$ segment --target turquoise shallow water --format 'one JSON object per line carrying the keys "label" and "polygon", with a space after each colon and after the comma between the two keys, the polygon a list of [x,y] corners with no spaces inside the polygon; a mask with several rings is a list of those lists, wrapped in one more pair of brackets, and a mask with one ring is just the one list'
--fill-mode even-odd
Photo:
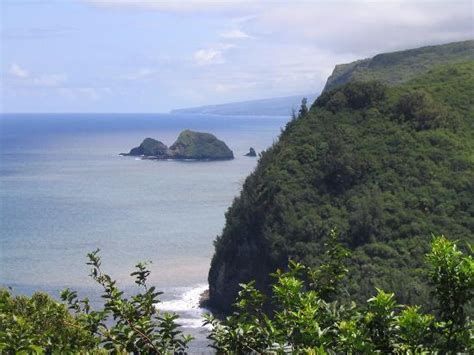
{"label": "turquoise shallow water", "polygon": [[[29,294],[35,290],[44,290],[56,295],[64,287],[75,288],[90,296],[99,291],[87,277],[86,253],[98,248],[102,250],[104,268],[126,288],[133,283],[128,276],[136,262],[150,259],[152,273],[149,281],[165,292],[163,308],[187,314],[189,326],[196,325],[196,295],[205,288],[208,270],[213,251],[212,242],[224,227],[224,214],[239,191],[245,178],[256,166],[257,159],[243,156],[251,146],[260,151],[268,147],[278,136],[287,119],[282,117],[235,117],[127,114],[87,115],[70,114],[52,115],[0,115],[0,285],[12,287],[16,292]],[[173,143],[180,131],[187,128],[212,133],[227,143],[237,158],[231,161],[209,162],[149,161],[117,156],[137,145],[146,137],[154,137],[169,145]]]}

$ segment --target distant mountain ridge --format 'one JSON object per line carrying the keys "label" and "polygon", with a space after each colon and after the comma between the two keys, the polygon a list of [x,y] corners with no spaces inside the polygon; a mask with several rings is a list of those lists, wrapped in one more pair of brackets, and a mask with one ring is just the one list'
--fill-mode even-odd
{"label": "distant mountain ridge", "polygon": [[290,116],[293,109],[297,110],[301,103],[302,98],[306,97],[309,102],[313,102],[319,94],[313,93],[314,94],[300,95],[254,100],[223,104],[202,106],[196,107],[177,109],[171,111],[170,114],[201,114],[224,115],[237,115],[247,116],[251,115],[262,116]]}
{"label": "distant mountain ridge", "polygon": [[387,53],[379,54],[371,58],[364,59],[349,63],[336,65],[324,88],[324,93],[351,81],[367,81],[376,80],[391,85],[398,85],[404,83],[417,76],[426,72],[439,65],[460,63],[474,60],[474,40],[457,42],[433,46],[427,46],[419,48]]}

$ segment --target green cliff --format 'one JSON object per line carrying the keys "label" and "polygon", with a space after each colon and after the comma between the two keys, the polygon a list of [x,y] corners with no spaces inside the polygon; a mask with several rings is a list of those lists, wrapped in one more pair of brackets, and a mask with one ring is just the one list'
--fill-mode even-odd
{"label": "green cliff", "polygon": [[367,81],[376,80],[393,85],[404,83],[418,75],[422,74],[435,67],[444,64],[449,64],[460,63],[474,60],[474,40],[458,42],[443,45],[422,47],[420,48],[396,52],[379,54],[371,58],[360,60],[352,63],[337,65],[332,74],[327,81],[324,91],[328,91],[346,83],[350,81]]}
{"label": "green cliff", "polygon": [[[397,293],[400,302],[431,305],[426,280],[420,270],[433,233],[450,235],[454,239],[473,242],[474,230],[474,87],[474,61],[459,63],[438,66],[401,84],[390,87],[377,82],[352,82],[327,91],[316,100],[309,113],[288,123],[278,142],[261,155],[257,169],[246,179],[242,191],[227,212],[225,229],[215,242],[215,252],[209,273],[210,303],[216,308],[228,313],[241,283],[254,279],[260,289],[266,292],[271,281],[268,274],[286,266],[289,259],[295,259],[309,265],[319,265],[322,248],[332,227],[336,227],[352,253],[348,280],[344,286],[348,294],[362,303],[372,295],[376,286]],[[471,46],[473,42],[463,42],[460,47]]]}

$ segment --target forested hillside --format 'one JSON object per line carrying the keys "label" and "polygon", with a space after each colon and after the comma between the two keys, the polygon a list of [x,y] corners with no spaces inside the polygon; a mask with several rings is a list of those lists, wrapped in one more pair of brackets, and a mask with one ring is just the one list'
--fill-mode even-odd
{"label": "forested hillside", "polygon": [[396,52],[379,54],[371,58],[360,60],[352,63],[337,65],[332,74],[327,81],[324,91],[328,91],[346,83],[350,81],[364,81],[377,80],[389,84],[401,84],[439,65],[448,64],[460,63],[474,60],[474,40],[457,42],[442,45],[430,46]]}
{"label": "forested hillside", "polygon": [[389,87],[379,82],[351,82],[321,95],[306,114],[288,124],[277,143],[261,155],[257,168],[246,180],[241,193],[226,214],[226,225],[222,234],[217,238],[209,278],[211,304],[224,311],[229,311],[241,282],[256,280],[256,287],[268,293],[270,281],[268,274],[287,265],[290,258],[309,265],[319,265],[322,249],[332,227],[337,228],[347,246],[352,250],[348,280],[344,286],[346,294],[362,302],[372,295],[376,287],[395,292],[401,302],[431,306],[425,278],[419,270],[434,233],[450,235],[452,239],[473,242],[474,228],[474,98],[474,61],[438,66],[398,86]]}

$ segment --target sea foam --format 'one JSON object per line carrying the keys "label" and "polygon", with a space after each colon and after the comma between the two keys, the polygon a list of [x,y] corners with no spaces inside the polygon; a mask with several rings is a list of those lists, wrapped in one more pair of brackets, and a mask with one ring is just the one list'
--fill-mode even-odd
{"label": "sea foam", "polygon": [[208,289],[208,285],[199,285],[186,290],[177,297],[179,298],[161,302],[156,305],[157,309],[162,312],[174,312],[180,314],[180,317],[177,322],[184,328],[199,328],[203,327],[203,319],[202,317],[206,310],[200,306],[200,299],[202,294]]}

